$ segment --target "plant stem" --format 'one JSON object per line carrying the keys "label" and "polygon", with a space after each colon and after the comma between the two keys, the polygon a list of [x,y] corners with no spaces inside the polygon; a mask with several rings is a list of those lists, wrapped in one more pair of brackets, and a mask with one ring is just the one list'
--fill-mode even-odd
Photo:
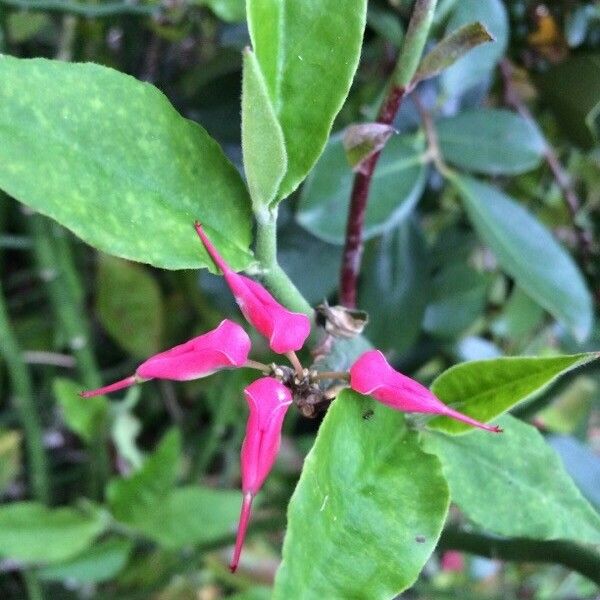
{"label": "plant stem", "polygon": [[277,262],[277,235],[276,231],[277,209],[265,209],[255,211],[257,224],[255,252],[262,269],[262,277],[267,285],[278,299],[289,309],[306,314],[312,318],[314,311]]}
{"label": "plant stem", "polygon": [[[353,182],[340,277],[340,304],[353,309],[356,305],[357,284],[361,266],[363,247],[363,230],[371,182],[381,151],[378,151],[365,162],[362,172],[356,173]],[[417,0],[415,4],[401,52],[389,82],[386,97],[378,113],[377,122],[388,125],[392,124],[408,87],[417,69],[432,22],[437,0]]]}
{"label": "plant stem", "polygon": [[44,596],[42,586],[35,572],[29,568],[25,568],[22,572],[23,579],[24,581],[28,596],[28,600],[43,600]]}
{"label": "plant stem", "polygon": [[[31,215],[29,221],[34,244],[34,252],[41,277],[45,282],[50,302],[75,360],[83,385],[88,389],[100,388],[102,381],[97,364],[89,343],[89,333],[83,303],[83,291],[74,265],[70,246],[62,231],[62,236],[55,237],[50,229],[50,223],[41,215]],[[110,470],[110,464],[107,446],[107,433],[105,428],[100,424],[91,446],[92,462],[91,467],[92,473],[90,493],[95,498],[100,498]]]}
{"label": "plant stem", "polygon": [[31,478],[32,495],[40,502],[48,503],[50,499],[50,485],[47,459],[43,445],[43,430],[40,417],[34,400],[33,389],[30,373],[23,360],[22,355],[9,320],[3,291],[0,284],[0,352],[6,363],[12,385],[14,405],[25,433],[25,440]]}
{"label": "plant stem", "polygon": [[582,574],[600,586],[600,555],[592,550],[576,543],[567,541],[544,541],[518,538],[506,539],[498,538],[483,534],[466,532],[455,528],[447,528],[443,532],[438,545],[439,549],[452,549],[499,560],[539,563],[551,563],[558,564]]}

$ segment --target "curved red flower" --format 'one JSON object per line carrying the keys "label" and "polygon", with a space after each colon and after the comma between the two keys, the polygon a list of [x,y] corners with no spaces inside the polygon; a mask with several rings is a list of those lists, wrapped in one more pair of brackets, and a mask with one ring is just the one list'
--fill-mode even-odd
{"label": "curved red flower", "polygon": [[350,369],[350,388],[362,394],[369,395],[394,409],[407,412],[434,413],[453,418],[479,428],[495,432],[502,432],[501,428],[484,424],[451,408],[442,402],[428,389],[416,381],[393,369],[380,350],[371,350],[362,354]]}

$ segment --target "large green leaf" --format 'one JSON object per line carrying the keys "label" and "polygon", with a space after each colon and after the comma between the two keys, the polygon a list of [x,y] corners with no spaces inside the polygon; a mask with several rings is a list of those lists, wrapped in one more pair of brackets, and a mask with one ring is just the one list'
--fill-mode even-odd
{"label": "large green leaf", "polygon": [[285,198],[297,187],[313,166],[325,146],[334,119],[344,102],[358,64],[366,18],[367,0],[306,0],[299,2],[276,0],[247,0],[248,22],[253,46],[273,104],[284,134],[289,166],[279,189],[278,199]]}
{"label": "large green leaf", "polygon": [[454,176],[453,181],[461,193],[467,213],[478,234],[493,251],[502,267],[529,296],[572,330],[573,334],[580,340],[586,339],[590,334],[593,318],[592,298],[580,271],[570,255],[560,245],[551,234],[533,215],[517,202],[496,188],[465,176]]}
{"label": "large green leaf", "polygon": [[451,34],[462,26],[476,21],[481,22],[494,38],[494,41],[475,48],[470,51],[442,74],[442,86],[447,93],[457,95],[469,89],[491,75],[493,69],[504,53],[508,42],[509,25],[506,9],[502,0],[460,0],[454,4],[454,8],[446,28],[447,34]]}
{"label": "large green leaf", "polygon": [[244,165],[248,186],[255,210],[262,206],[266,206],[274,199],[287,168],[287,159],[284,137],[268,93],[267,87],[254,53],[247,48],[244,52],[243,65],[242,104],[242,145]]}
{"label": "large green leaf", "polygon": [[[519,403],[532,398],[541,392],[562,375],[597,358],[597,353],[574,354],[549,357],[506,357],[488,360],[473,361],[456,365],[443,373],[433,382],[431,389],[443,402],[464,413],[481,421],[488,421],[500,415]],[[428,427],[453,434],[463,433],[473,429],[467,425],[445,417],[436,417],[428,423]]]}
{"label": "large green leaf", "polygon": [[163,323],[163,304],[160,288],[156,280],[148,270],[138,265],[104,255],[100,257],[97,279],[96,309],[101,323],[112,338],[126,351],[136,357],[144,358],[161,350],[161,338]]}
{"label": "large green leaf", "polygon": [[237,269],[250,264],[250,202],[242,180],[214,140],[198,125],[181,117],[158,89],[110,69],[92,64],[70,64],[42,59],[25,60],[2,56],[0,60],[0,187],[20,201],[60,222],[90,244],[113,255],[172,269],[213,266],[198,241],[193,228],[194,219],[201,220],[225,257]]}
{"label": "large green leaf", "polygon": [[469,436],[453,437],[437,434],[427,435],[426,448],[435,452],[442,462],[450,487],[452,500],[478,525],[491,532],[506,536],[542,539],[570,539],[583,542],[600,544],[600,516],[585,499],[565,470],[561,461],[536,428],[507,415],[498,421],[504,429],[503,435],[492,435],[487,432],[475,431]]}
{"label": "large green leaf", "polygon": [[444,159],[457,166],[472,171],[490,174],[518,174],[534,168],[540,163],[545,147],[545,142],[539,130],[527,120],[519,115],[506,110],[494,109],[478,109],[464,111],[455,116],[439,120],[436,125],[440,146]]}
{"label": "large green leaf", "polygon": [[0,508],[0,556],[27,562],[36,562],[51,563],[65,560],[79,553],[91,545],[93,541],[108,525],[108,519],[100,512],[82,512],[68,507],[52,509],[35,502],[21,502],[8,504]]}
{"label": "large green leaf", "polygon": [[[420,198],[424,187],[426,170],[423,159],[424,139],[407,136],[394,136],[386,143],[372,181],[363,234],[366,240],[394,227],[409,215]],[[297,215],[298,222],[316,236],[328,242],[340,245],[344,243],[347,218],[353,178],[353,174],[346,159],[341,136],[335,135],[330,141],[302,190]]]}
{"label": "large green leaf", "polygon": [[407,428],[403,415],[354,392],[344,391],[331,406],[322,424],[314,446],[306,459],[301,477],[289,506],[287,531],[283,551],[283,561],[276,577],[274,599],[296,598],[300,589],[307,598],[362,598],[390,600],[413,583],[436,545],[448,508],[448,490],[438,459],[421,451],[417,434]]}
{"label": "large green leaf", "polygon": [[385,351],[392,350],[400,353],[407,350],[414,343],[420,332],[429,290],[427,245],[422,231],[416,219],[409,219],[393,231],[372,242],[366,253],[360,289],[360,307],[369,313],[369,321],[365,334],[375,345]]}

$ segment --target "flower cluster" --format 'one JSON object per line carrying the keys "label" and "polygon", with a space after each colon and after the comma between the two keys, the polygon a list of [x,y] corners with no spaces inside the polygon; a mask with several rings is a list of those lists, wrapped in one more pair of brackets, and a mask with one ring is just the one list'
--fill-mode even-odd
{"label": "flower cluster", "polygon": [[[280,377],[281,369],[273,369],[271,375],[259,378],[245,388],[244,393],[250,411],[241,451],[241,472],[243,499],[234,553],[230,565],[232,572],[237,568],[251,512],[252,502],[272,468],[279,450],[283,420],[293,398],[289,380]],[[250,338],[240,325],[225,319],[213,330],[151,357],[139,366],[133,375],[99,389],[81,392],[81,396],[86,398],[119,390],[151,379],[190,380],[205,377],[221,369],[256,365],[248,359],[251,348]],[[233,271],[220,255],[200,224],[196,223],[195,228],[207,252],[216,266],[220,269],[246,320],[268,340],[269,346],[273,352],[287,355],[301,374],[302,368],[294,352],[303,347],[310,333],[311,325],[307,315],[292,312],[280,305],[262,285]],[[394,370],[379,350],[374,350],[363,353],[352,366],[349,373],[349,387],[358,392],[368,395],[396,410],[439,414],[451,417],[490,431],[501,431],[496,427],[486,425],[456,411],[444,404],[422,385]]]}

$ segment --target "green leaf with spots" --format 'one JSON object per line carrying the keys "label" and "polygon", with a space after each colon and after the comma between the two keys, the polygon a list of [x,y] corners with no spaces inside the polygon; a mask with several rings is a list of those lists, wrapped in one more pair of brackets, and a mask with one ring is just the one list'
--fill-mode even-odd
{"label": "green leaf with spots", "polygon": [[544,540],[557,539],[569,539],[586,543],[600,544],[600,516],[583,496],[563,466],[562,462],[537,429],[506,414],[499,422],[504,429],[503,435],[493,435],[478,430],[467,436],[451,437],[440,434],[426,435],[425,447],[437,454],[443,465],[450,487],[452,500],[479,526],[496,534],[513,537],[524,537]]}
{"label": "green leaf with spots", "polygon": [[533,215],[519,203],[496,188],[466,176],[454,175],[452,179],[462,197],[466,211],[477,233],[494,253],[501,266],[531,298],[569,328],[580,342],[590,335],[593,321],[593,311],[592,298],[582,274],[572,257],[554,238],[550,231]]}
{"label": "green leaf with spots", "polygon": [[[441,374],[431,385],[432,392],[446,404],[478,420],[486,422],[502,414],[518,404],[537,396],[560,377],[572,370],[590,362],[598,357],[598,353],[583,353],[574,355],[564,355],[549,357],[506,357],[488,360],[481,360],[458,364]],[[436,417],[427,424],[429,428],[452,434],[464,433],[472,430],[470,426],[445,417]]]}
{"label": "green leaf with spots", "polygon": [[243,182],[216,142],[198,125],[181,117],[160,91],[129,76],[95,64],[72,64],[42,59],[20,59],[0,56],[0,188],[25,204],[63,224],[88,243],[110,254],[171,269],[214,267],[199,243],[193,228],[193,220],[200,219],[226,259],[237,269],[247,267],[252,259],[248,249],[251,236],[250,202]]}
{"label": "green leaf with spots", "polygon": [[21,502],[8,504],[0,507],[0,556],[25,562],[48,563],[63,561],[76,555],[90,546],[95,538],[103,532],[108,525],[107,517],[100,512],[82,512],[72,508],[50,508],[35,502]]}
{"label": "green leaf with spots", "polygon": [[539,129],[529,120],[507,110],[493,109],[465,110],[454,116],[437,121],[436,126],[441,151],[444,159],[457,166],[471,171],[494,175],[505,174],[519,174],[535,168],[540,164],[546,147],[546,143]]}
{"label": "green leaf with spots", "polygon": [[336,0],[304,0],[300,2],[284,2],[280,0],[247,0],[247,13],[251,39],[271,100],[284,135],[288,159],[288,167],[277,196],[279,201],[295,190],[313,166],[325,146],[334,119],[344,103],[359,61],[366,18],[367,0],[340,1]]}
{"label": "green leaf with spots", "polygon": [[[391,137],[383,150],[372,181],[363,234],[365,240],[381,234],[394,228],[411,214],[423,192],[426,176],[426,170],[423,158],[425,147],[423,139],[405,135]],[[296,215],[299,223],[314,235],[327,242],[340,245],[344,244],[347,218],[354,176],[346,158],[341,135],[335,135],[330,140],[323,154],[303,187]]]}
{"label": "green leaf with spots", "polygon": [[447,514],[448,491],[439,460],[421,449],[417,434],[407,428],[403,415],[356,393],[346,390],[332,404],[321,426],[315,444],[305,461],[302,474],[288,509],[288,526],[283,551],[283,561],[277,573],[273,597],[277,600],[297,597],[299,590],[304,590],[313,598],[348,598],[391,599],[413,583],[435,547]]}
{"label": "green leaf with spots", "polygon": [[255,210],[268,205],[274,198],[287,168],[287,158],[284,137],[268,93],[267,87],[254,53],[246,48],[243,57],[242,111],[242,146],[244,166],[249,190]]}
{"label": "green leaf with spots", "polygon": [[109,256],[100,256],[97,280],[96,310],[100,321],[111,338],[124,349],[135,357],[144,358],[162,349],[161,338],[163,323],[163,304],[161,292],[157,282],[150,272],[142,266]]}

